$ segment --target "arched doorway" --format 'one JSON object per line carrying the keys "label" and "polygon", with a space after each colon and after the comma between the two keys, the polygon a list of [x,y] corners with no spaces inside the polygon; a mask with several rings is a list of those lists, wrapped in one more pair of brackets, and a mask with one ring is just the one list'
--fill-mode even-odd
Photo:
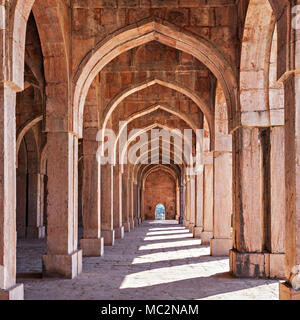
{"label": "arched doorway", "polygon": [[165,207],[163,204],[158,204],[155,209],[155,220],[166,220],[166,216]]}

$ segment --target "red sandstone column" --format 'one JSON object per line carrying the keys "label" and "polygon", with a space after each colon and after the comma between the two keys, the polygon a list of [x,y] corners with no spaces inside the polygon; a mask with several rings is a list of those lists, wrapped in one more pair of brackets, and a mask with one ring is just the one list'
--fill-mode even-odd
{"label": "red sandstone column", "polygon": [[128,169],[126,165],[124,168],[124,171],[122,175],[122,214],[124,230],[126,232],[130,232],[129,212],[128,209]]}
{"label": "red sandstone column", "polygon": [[138,187],[137,183],[133,181],[132,186],[132,193],[133,191],[132,197],[133,203],[132,201],[133,215],[134,225],[137,227],[139,225],[138,212],[137,210],[138,206],[137,204],[138,200]]}
{"label": "red sandstone column", "polygon": [[204,189],[203,191],[204,177],[204,169],[203,167],[203,171],[197,173],[196,178],[196,214],[195,212],[196,218],[196,225],[194,229],[194,238],[201,238],[201,234],[203,230],[203,215],[204,211],[203,204],[204,206],[203,199],[203,195]]}
{"label": "red sandstone column", "polygon": [[176,220],[179,221],[180,217],[180,187],[177,179],[176,184]]}
{"label": "red sandstone column", "polygon": [[213,165],[209,163],[209,160],[204,166],[204,188],[203,186],[204,194],[204,200],[203,207],[204,205],[203,214],[203,230],[201,234],[201,241],[203,245],[207,245],[210,244],[210,240],[213,236],[213,199],[214,195],[213,190]]}
{"label": "red sandstone column", "polygon": [[128,175],[127,184],[127,210],[129,217],[130,228],[131,230],[134,229],[135,226],[133,216],[133,209],[132,205],[133,201],[133,184],[131,176],[131,174]]}
{"label": "red sandstone column", "polygon": [[191,178],[187,177],[185,179],[185,227],[188,228],[189,228],[190,224],[190,179]]}
{"label": "red sandstone column", "polygon": [[284,278],[285,274],[284,266],[285,262],[285,228],[283,227],[285,224],[285,177],[283,173],[285,172],[285,157],[284,153],[285,147],[285,132],[284,126],[279,126],[270,128],[271,151],[270,152],[270,177],[271,181],[270,208],[271,217],[270,226],[271,233],[270,246],[271,253],[270,256],[270,277],[272,278],[276,277],[280,278]]}
{"label": "red sandstone column", "polygon": [[78,200],[78,138],[71,133],[57,132],[50,132],[47,134],[48,148],[48,188],[47,229],[47,254],[43,256],[43,266],[44,274],[49,275],[57,275],[69,278],[73,278],[80,274],[82,270],[82,251],[78,249],[78,210],[77,206]]}
{"label": "red sandstone column", "polygon": [[109,164],[105,165],[101,165],[101,222],[101,226],[102,234],[104,238],[104,244],[107,246],[113,246],[115,241],[115,232],[113,226],[113,170],[113,166]]}
{"label": "red sandstone column", "polygon": [[259,132],[259,128],[238,128],[233,135],[233,175],[234,179],[233,184],[234,203],[233,210],[234,236],[233,249],[230,254],[230,262],[231,272],[235,275],[241,277],[265,277],[267,274],[266,266],[268,262],[263,252],[263,232],[261,214],[262,216],[262,204],[261,206],[262,193],[261,182],[262,184],[261,169],[261,153]]}
{"label": "red sandstone column", "polygon": [[145,188],[143,184],[141,191],[141,198],[140,205],[141,217],[141,221],[144,221],[145,220],[144,207],[145,192]]}
{"label": "red sandstone column", "polygon": [[83,140],[83,175],[82,194],[83,222],[83,239],[80,240],[80,244],[84,256],[102,256],[104,252],[104,240],[101,236],[101,219],[100,196],[100,162],[98,161],[96,156],[98,148],[98,142],[94,141]]}
{"label": "red sandstone column", "polygon": [[228,256],[229,252],[232,248],[231,225],[232,203],[232,154],[230,151],[226,152],[222,152],[214,151],[214,162],[213,169],[214,167],[213,180],[214,178],[213,190],[214,194],[213,199],[214,203],[213,210],[213,237],[210,241],[211,256]]}
{"label": "red sandstone column", "polygon": [[30,173],[29,171],[28,178],[28,215],[27,238],[44,238],[45,234],[45,228],[43,225],[43,217],[42,213],[40,209],[40,201],[41,193],[40,195],[41,189],[40,185],[41,179],[40,174],[36,173]]}
{"label": "red sandstone column", "polygon": [[23,299],[24,295],[23,284],[16,285],[16,164],[16,129],[15,116],[16,92],[9,87],[4,83],[0,83],[0,147],[1,151],[0,156],[0,300],[8,300]]}
{"label": "red sandstone column", "polygon": [[27,172],[22,172],[18,167],[17,172],[17,205],[16,210],[17,232],[17,237],[24,238],[26,237],[26,206],[27,198],[26,200],[27,186]]}
{"label": "red sandstone column", "polygon": [[190,214],[189,229],[191,233],[194,233],[194,229],[196,224],[195,209],[196,205],[195,192],[195,176],[190,176],[190,192],[189,196],[190,208]]}
{"label": "red sandstone column", "polygon": [[[300,264],[300,199],[299,195],[300,185],[300,169],[299,165],[300,161],[300,123],[299,119],[300,105],[300,74],[299,73],[291,74],[284,82],[285,90],[285,170],[286,210],[286,260],[285,269],[286,283],[280,283],[279,290],[279,296],[280,300],[300,300],[300,291],[296,291],[292,281],[293,277],[297,275],[299,276]],[[300,66],[299,60],[298,65]]]}
{"label": "red sandstone column", "polygon": [[119,165],[115,165],[113,168],[113,201],[114,221],[115,238],[120,239],[124,238],[124,228],[122,218],[122,174],[121,174]]}

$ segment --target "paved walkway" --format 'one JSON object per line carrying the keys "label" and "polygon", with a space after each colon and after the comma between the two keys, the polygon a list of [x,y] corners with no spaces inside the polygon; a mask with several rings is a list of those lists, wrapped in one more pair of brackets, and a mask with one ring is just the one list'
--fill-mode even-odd
{"label": "paved walkway", "polygon": [[[100,258],[83,258],[83,273],[77,278],[72,280],[56,279],[18,278],[18,282],[24,283],[25,289],[25,299],[66,299],[131,300],[144,299],[151,300],[168,299],[245,299],[278,299],[278,281],[245,279],[237,279],[229,276],[229,263],[228,258],[217,258],[209,256],[209,247],[201,246],[200,240],[193,239],[191,234],[186,229],[171,221],[158,223],[154,222],[145,222],[140,226],[129,233],[125,233],[125,239],[117,240],[114,247],[105,247],[105,255]],[[41,257],[45,247],[45,241],[18,241],[18,258],[17,269],[18,273],[30,272],[34,273],[41,272]]]}

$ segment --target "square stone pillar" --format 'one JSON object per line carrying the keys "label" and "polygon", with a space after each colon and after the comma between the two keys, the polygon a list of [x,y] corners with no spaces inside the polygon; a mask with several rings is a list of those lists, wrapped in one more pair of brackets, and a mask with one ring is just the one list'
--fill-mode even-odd
{"label": "square stone pillar", "polygon": [[94,256],[92,257],[102,256],[104,252],[104,240],[101,236],[101,219],[100,196],[100,163],[97,158],[97,154],[99,143],[96,141],[83,140],[83,172],[82,195],[83,223],[83,239],[80,240],[80,245],[84,256]]}
{"label": "square stone pillar", "polygon": [[130,232],[129,212],[128,209],[128,173],[127,166],[125,166],[124,171],[122,175],[122,215],[124,230],[126,232]]}
{"label": "square stone pillar", "polygon": [[205,164],[204,167],[204,188],[203,186],[204,192],[204,202],[203,207],[204,205],[203,224],[203,230],[201,234],[201,243],[204,245],[208,245],[210,244],[210,240],[213,236],[213,195],[214,197],[213,188],[213,165],[211,164]]}
{"label": "square stone pillar", "polygon": [[196,205],[196,201],[195,190],[196,192],[195,185],[195,176],[190,176],[190,192],[189,196],[190,208],[190,214],[189,227],[189,231],[192,233],[194,233],[194,229],[196,224],[196,218],[195,213]]}
{"label": "square stone pillar", "polygon": [[16,285],[16,125],[15,116],[16,94],[13,90],[4,83],[0,83],[0,146],[1,150],[0,157],[0,300],[23,300],[24,296],[23,284]]}
{"label": "square stone pillar", "polygon": [[184,203],[185,207],[185,220],[184,226],[189,229],[190,225],[190,178],[188,177],[186,177],[185,182],[185,199]]}
{"label": "square stone pillar", "polygon": [[146,187],[142,186],[141,193],[140,207],[140,211],[141,221],[144,221],[145,220],[144,211],[145,213],[144,209],[144,205],[145,193],[145,188]]}
{"label": "square stone pillar", "polygon": [[130,226],[130,230],[134,229],[135,226],[133,216],[133,184],[132,179],[130,174],[128,175],[127,184],[127,208],[129,219]]}
{"label": "square stone pillar", "polygon": [[57,132],[50,132],[47,134],[48,148],[48,188],[47,229],[47,254],[43,256],[43,271],[46,276],[61,276],[67,278],[74,278],[82,272],[82,251],[78,249],[78,166],[78,138],[71,133]]}
{"label": "square stone pillar", "polygon": [[36,173],[29,173],[28,176],[28,223],[27,230],[26,234],[27,238],[37,238],[41,239],[45,237],[45,228],[43,224],[43,214],[41,211],[40,205],[41,201],[40,202],[41,192],[41,185],[40,187],[41,179],[40,174]]}
{"label": "square stone pillar", "polygon": [[22,172],[18,167],[17,172],[17,195],[16,193],[17,199],[16,215],[17,227],[17,237],[20,238],[25,238],[26,236],[26,220],[27,200],[25,194],[26,196],[27,188],[27,172]]}
{"label": "square stone pillar", "polygon": [[132,201],[133,215],[134,225],[137,227],[139,225],[138,212],[138,187],[137,183],[133,182],[132,187]]}
{"label": "square stone pillar", "polygon": [[270,155],[270,180],[271,184],[270,197],[270,239],[270,277],[274,278],[285,279],[285,227],[285,211],[285,175],[283,174],[285,171],[285,156],[284,152],[285,148],[285,130],[284,126],[279,126],[270,128],[270,142],[271,146]]}
{"label": "square stone pillar", "polygon": [[[286,202],[286,249],[286,256],[285,273],[286,283],[280,283],[279,290],[281,300],[300,300],[300,291],[296,291],[292,286],[291,279],[292,271],[296,266],[299,270],[300,262],[300,199],[299,195],[300,189],[300,169],[299,165],[300,161],[300,123],[299,119],[300,105],[300,73],[291,73],[284,83],[285,95],[285,180]],[[298,65],[300,69],[300,59],[298,59]],[[298,42],[298,48],[300,45],[298,40]]]}
{"label": "square stone pillar", "polygon": [[262,185],[263,181],[262,164],[263,151],[261,147],[260,128],[241,128],[236,129],[233,135],[233,192],[234,196],[233,213],[234,238],[233,249],[230,253],[230,269],[232,274],[239,277],[253,277],[264,278],[269,276],[269,267],[270,253],[265,251],[265,245],[264,241],[265,237],[263,225],[263,220]]}
{"label": "square stone pillar", "polygon": [[113,223],[113,214],[114,216],[113,207],[113,167],[110,163],[105,165],[101,165],[101,225],[102,235],[104,238],[104,242],[105,246],[113,246],[115,242],[115,233]]}
{"label": "square stone pillar", "polygon": [[176,182],[176,220],[179,221],[180,219],[180,188],[178,180]]}
{"label": "square stone pillar", "polygon": [[214,171],[213,176],[214,181],[213,186],[213,193],[214,191],[213,199],[214,203],[213,210],[213,237],[210,241],[210,250],[212,256],[229,256],[229,252],[232,248],[231,225],[232,201],[232,152],[220,152],[214,151],[214,163],[213,167]]}
{"label": "square stone pillar", "polygon": [[196,225],[194,229],[194,238],[201,238],[201,234],[203,231],[203,214],[204,210],[203,195],[204,189],[203,191],[204,175],[204,167],[202,171],[197,173],[196,178],[196,214],[195,212],[196,218]]}
{"label": "square stone pillar", "polygon": [[115,237],[116,239],[120,239],[124,238],[124,228],[122,218],[122,175],[120,171],[119,165],[115,165],[113,168],[113,205],[114,217],[113,221],[115,233]]}

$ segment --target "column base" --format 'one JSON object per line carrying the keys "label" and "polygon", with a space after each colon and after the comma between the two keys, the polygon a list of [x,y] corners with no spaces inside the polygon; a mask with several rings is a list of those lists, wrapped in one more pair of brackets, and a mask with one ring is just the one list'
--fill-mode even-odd
{"label": "column base", "polygon": [[138,223],[141,224],[142,222],[142,218],[138,218]]}
{"label": "column base", "polygon": [[189,228],[190,222],[188,220],[184,220],[183,223],[184,227]]}
{"label": "column base", "polygon": [[115,238],[118,239],[123,239],[124,237],[124,228],[123,226],[119,228],[116,228],[115,231]]}
{"label": "column base", "polygon": [[194,233],[195,224],[189,224],[189,226],[188,227],[190,232],[193,233]]}
{"label": "column base", "polygon": [[210,255],[213,256],[217,257],[228,256],[233,244],[232,239],[210,239]]}
{"label": "column base", "polygon": [[61,277],[65,278],[72,279],[78,276],[82,271],[82,252],[83,251],[79,250],[69,255],[55,255],[47,254],[43,256],[43,275],[47,277]]}
{"label": "column base", "polygon": [[44,239],[45,237],[45,228],[44,226],[40,227],[34,227],[28,226],[26,232],[26,237],[30,239]]}
{"label": "column base", "polygon": [[201,244],[204,245],[210,245],[210,239],[213,238],[213,232],[203,231],[201,234],[200,239],[201,237]]}
{"label": "column base", "polygon": [[86,257],[98,257],[103,256],[104,252],[104,238],[102,237],[99,239],[81,239],[80,242],[80,246],[82,250],[82,255]]}
{"label": "column base", "polygon": [[199,238],[200,240],[202,232],[203,228],[201,227],[194,227],[193,234],[194,238]]}
{"label": "column base", "polygon": [[241,253],[234,250],[230,250],[230,271],[233,275],[237,277],[252,278],[261,278],[284,279],[285,274],[284,269],[285,263],[284,265],[285,256],[284,254],[256,253]]}
{"label": "column base", "polygon": [[104,245],[107,246],[114,246],[115,240],[115,231],[113,230],[102,230],[101,233],[104,239]]}
{"label": "column base", "polygon": [[291,287],[287,282],[279,282],[279,300],[300,300],[300,291],[297,291],[292,288]]}
{"label": "column base", "polygon": [[133,219],[131,219],[129,223],[130,223],[130,228],[132,231],[135,227],[135,223]]}
{"label": "column base", "polygon": [[1,290],[0,288],[0,300],[24,300],[24,288],[23,284],[16,284],[16,285],[6,290]]}
{"label": "column base", "polygon": [[130,229],[130,224],[131,223],[127,222],[125,223],[124,224],[124,231],[126,232],[130,232],[131,228]]}

